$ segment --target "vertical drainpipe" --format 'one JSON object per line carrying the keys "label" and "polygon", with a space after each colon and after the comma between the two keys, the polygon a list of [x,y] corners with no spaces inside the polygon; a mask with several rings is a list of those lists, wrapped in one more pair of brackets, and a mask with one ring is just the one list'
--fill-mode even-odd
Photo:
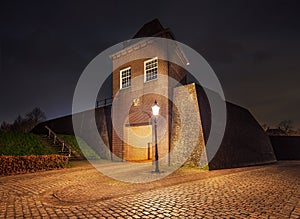
{"label": "vertical drainpipe", "polygon": [[[173,102],[169,100],[173,98],[171,97],[170,99],[170,95],[172,95],[173,97],[172,91],[173,93],[172,89],[171,92],[169,89],[168,93],[170,94],[168,94],[169,98],[168,100],[169,106],[168,112],[169,110],[168,114],[169,122],[168,120],[169,130],[169,134],[168,151],[168,166],[170,166],[170,159],[171,143],[172,126],[172,106]],[[167,60],[168,64],[168,68],[167,66],[168,72],[168,77],[170,74],[170,62],[168,61]],[[168,85],[169,87],[169,82]],[[168,55],[169,57],[169,54]]]}
{"label": "vertical drainpipe", "polygon": [[113,149],[112,140],[113,142],[112,137],[112,117],[111,117],[112,115],[111,106],[109,110],[109,106],[105,106],[104,108],[104,112],[106,120],[106,124],[108,135],[109,144],[110,154],[110,158],[112,162],[113,160]]}
{"label": "vertical drainpipe", "polygon": [[[121,162],[124,162],[124,142],[122,139],[121,143],[122,141],[122,148],[121,146],[122,151],[121,152]],[[123,140],[124,133],[124,129],[123,127],[122,138]]]}

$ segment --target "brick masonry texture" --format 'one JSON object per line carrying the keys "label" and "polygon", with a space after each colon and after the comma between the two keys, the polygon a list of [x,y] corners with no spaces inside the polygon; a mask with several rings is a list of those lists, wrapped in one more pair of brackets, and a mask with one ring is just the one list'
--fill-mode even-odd
{"label": "brick masonry texture", "polygon": [[[125,158],[129,157],[128,152],[130,150],[128,145],[122,140],[126,135],[124,127],[127,123],[132,124],[149,122],[149,114],[151,114],[151,107],[156,99],[160,106],[160,115],[164,118],[166,122],[164,125],[164,135],[159,137],[159,158],[166,157],[169,151],[170,129],[171,122],[170,118],[171,110],[171,104],[168,98],[172,96],[173,89],[176,84],[170,84],[169,81],[168,76],[174,78],[177,82],[184,81],[185,73],[182,69],[174,64],[170,63],[164,60],[170,59],[179,61],[178,55],[160,47],[156,42],[146,41],[147,42],[142,41],[129,48],[125,47],[123,50],[112,56],[112,60],[114,69],[112,79],[112,91],[115,105],[112,110],[112,119],[119,122],[119,124],[113,126],[114,128],[112,132],[112,150],[115,155],[120,158]],[[157,80],[153,80],[148,82],[144,82],[144,61],[154,57],[165,57],[158,60],[158,76]],[[120,70],[131,67],[131,75],[132,79],[131,86],[124,89],[120,89]],[[125,112],[126,106],[131,106],[129,113]],[[138,99],[139,104],[134,107],[133,102]],[[147,58],[143,58],[146,54],[151,57]],[[162,133],[162,131],[158,130],[158,134]],[[162,127],[159,123],[158,128]],[[115,129],[120,130],[117,133]],[[139,159],[136,155],[137,161]]]}
{"label": "brick masonry texture", "polygon": [[[241,168],[238,172],[234,169],[224,171],[220,170],[208,172],[199,170],[192,174],[205,174],[211,177],[190,181],[186,177],[186,182],[171,186],[166,185],[173,179],[165,180],[165,183],[158,182],[155,187],[151,187],[152,184],[142,184],[139,190],[129,193],[123,190],[119,192],[118,188],[126,186],[128,192],[139,185],[133,184],[127,184],[109,179],[102,175],[93,168],[81,167],[71,169],[4,177],[0,177],[0,218],[300,218],[300,161],[287,161],[272,165],[246,168]],[[110,195],[118,192],[120,193],[114,197]]]}

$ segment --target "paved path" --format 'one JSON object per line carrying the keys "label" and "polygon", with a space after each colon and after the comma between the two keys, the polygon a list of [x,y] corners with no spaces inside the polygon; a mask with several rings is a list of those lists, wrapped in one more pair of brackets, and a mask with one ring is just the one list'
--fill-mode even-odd
{"label": "paved path", "polygon": [[5,177],[0,177],[0,218],[300,218],[300,161],[291,161],[289,162],[279,162],[274,165],[205,172],[196,170],[182,170],[163,180],[144,184],[133,184],[121,182],[105,177],[89,165],[69,169],[30,174]]}

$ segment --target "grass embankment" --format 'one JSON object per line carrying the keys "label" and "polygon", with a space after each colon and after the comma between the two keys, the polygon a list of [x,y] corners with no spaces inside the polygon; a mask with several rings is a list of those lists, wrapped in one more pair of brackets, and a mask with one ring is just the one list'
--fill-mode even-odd
{"label": "grass embankment", "polygon": [[[59,135],[59,137],[60,137],[75,150],[83,157],[87,158],[88,159],[98,159],[100,158],[98,154],[82,139],[78,137],[77,138],[73,135]],[[79,141],[80,147],[78,144]]]}
{"label": "grass embankment", "polygon": [[0,155],[17,156],[39,155],[55,154],[53,153],[55,153],[51,148],[44,146],[42,142],[40,141],[36,135],[31,133],[9,132],[1,132],[0,130]]}
{"label": "grass embankment", "polygon": [[[41,155],[56,154],[55,150],[44,144],[39,140],[39,136],[31,133],[11,132],[0,132],[0,155],[13,156]],[[87,157],[89,159],[99,159],[99,157],[95,151],[83,140],[80,138],[76,138],[79,142],[81,147],[80,148],[78,144],[74,135],[59,135],[61,138],[83,157]]]}

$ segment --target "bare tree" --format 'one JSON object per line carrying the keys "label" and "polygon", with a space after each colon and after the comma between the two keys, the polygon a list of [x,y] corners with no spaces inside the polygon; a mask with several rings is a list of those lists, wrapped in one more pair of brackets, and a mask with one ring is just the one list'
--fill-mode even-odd
{"label": "bare tree", "polygon": [[12,125],[12,131],[25,131],[23,130],[24,120],[21,115],[18,115],[16,119],[15,119],[13,124]]}
{"label": "bare tree", "polygon": [[46,119],[46,115],[45,114],[40,108],[36,107],[32,110],[32,111],[26,114],[26,116],[28,120],[33,122],[34,124],[35,125],[40,122],[44,121]]}
{"label": "bare tree", "polygon": [[292,121],[290,120],[285,120],[281,121],[278,125],[278,128],[282,130],[286,133],[288,133],[292,128]]}
{"label": "bare tree", "polygon": [[46,115],[45,114],[40,108],[36,107],[32,110],[32,111],[26,114],[26,131],[29,131],[33,128],[39,123],[45,120],[46,119]]}
{"label": "bare tree", "polygon": [[27,113],[25,118],[24,118],[20,115],[18,115],[18,116],[13,123],[13,124],[6,123],[5,121],[1,124],[0,129],[2,131],[11,131],[24,132],[28,132],[33,128],[39,123],[45,120],[46,118],[45,114],[40,108],[36,107],[31,111],[32,112]]}
{"label": "bare tree", "polygon": [[0,127],[0,130],[6,132],[11,130],[11,124],[10,124],[5,121],[3,121]]}

